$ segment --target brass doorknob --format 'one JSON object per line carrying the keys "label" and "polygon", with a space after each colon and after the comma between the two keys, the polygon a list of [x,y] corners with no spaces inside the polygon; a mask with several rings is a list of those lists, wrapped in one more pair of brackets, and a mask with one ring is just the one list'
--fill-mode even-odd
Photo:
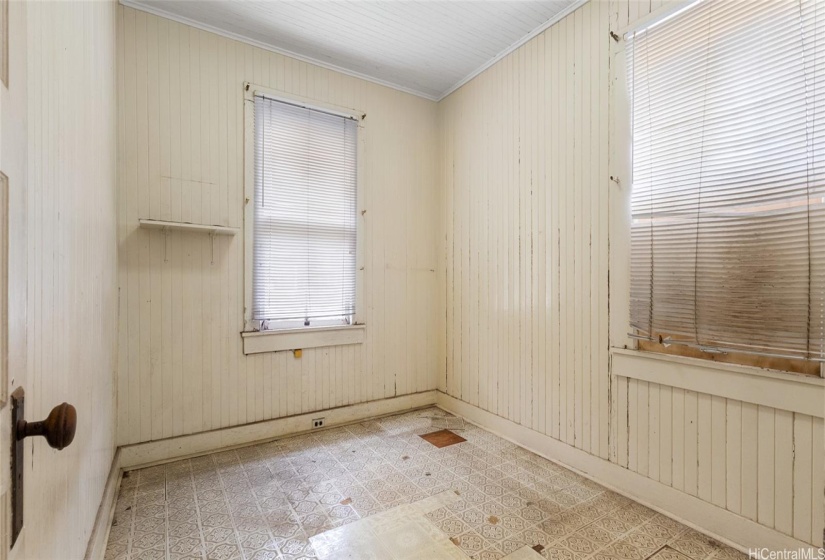
{"label": "brass doorknob", "polygon": [[54,407],[44,421],[28,422],[24,420],[19,420],[16,429],[16,434],[18,441],[30,436],[44,436],[51,447],[60,450],[71,444],[75,435],[77,420],[77,415],[75,407],[65,402]]}

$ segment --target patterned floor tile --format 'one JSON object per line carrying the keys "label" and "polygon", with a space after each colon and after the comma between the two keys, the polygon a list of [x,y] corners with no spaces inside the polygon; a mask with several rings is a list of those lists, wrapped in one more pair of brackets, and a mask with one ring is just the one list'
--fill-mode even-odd
{"label": "patterned floor tile", "polygon": [[[498,560],[515,553],[559,560],[745,560],[742,554],[643,506],[607,490],[573,472],[435,408],[431,408],[236,449],[125,473],[122,478],[106,553],[106,560],[166,559],[237,560],[315,560],[318,554],[310,541],[365,520],[379,522],[388,512],[403,511],[419,517],[447,549],[437,550],[414,530],[390,529],[385,540],[403,559],[446,557]],[[419,436],[446,428],[466,440],[440,449]],[[370,551],[352,549],[353,558],[369,557]]]}

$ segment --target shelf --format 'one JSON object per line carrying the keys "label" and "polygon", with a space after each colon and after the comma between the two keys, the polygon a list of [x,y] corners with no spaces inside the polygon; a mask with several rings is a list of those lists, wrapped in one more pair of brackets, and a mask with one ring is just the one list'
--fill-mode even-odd
{"label": "shelf", "polygon": [[139,224],[141,228],[148,229],[157,229],[169,231],[181,231],[195,233],[207,233],[217,235],[224,235],[233,236],[239,232],[239,228],[226,226],[212,225],[181,222],[166,221],[146,219],[139,219]]}

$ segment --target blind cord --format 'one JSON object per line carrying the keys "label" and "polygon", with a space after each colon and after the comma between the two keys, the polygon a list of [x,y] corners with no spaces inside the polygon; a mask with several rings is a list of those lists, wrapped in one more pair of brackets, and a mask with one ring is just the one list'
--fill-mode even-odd
{"label": "blind cord", "polygon": [[[309,309],[312,299],[312,279],[309,249],[309,194],[310,190],[309,183],[309,168],[308,164],[305,168],[305,235],[306,257],[307,291],[307,297],[305,303],[305,311],[304,326],[310,326]],[[312,120],[312,113],[307,111],[306,116],[307,123],[306,148],[306,153],[310,153],[312,130],[311,124]]]}
{"label": "blind cord", "polygon": [[[799,22],[801,49],[803,61],[803,69],[805,85],[806,125],[806,198],[807,202],[806,211],[808,242],[808,292],[807,335],[806,353],[810,356],[811,352],[812,316],[814,311],[812,303],[812,276],[811,207],[812,200],[811,185],[811,168],[813,153],[812,143],[811,139],[816,122],[816,109],[815,96],[812,104],[808,94],[809,90],[807,61],[805,43],[805,31],[802,4],[802,0],[798,0]],[[815,41],[814,50],[814,72],[816,72],[816,48],[819,43]],[[808,116],[811,111],[813,115],[812,121],[809,127]],[[816,87],[816,76],[814,76],[814,87]],[[814,17],[818,16],[818,10]]]}
{"label": "blind cord", "polygon": [[703,187],[702,189],[702,178],[704,163],[707,99],[708,79],[710,52],[710,43],[713,11],[713,7],[717,4],[711,2],[708,17],[704,75],[703,84],[702,125],[701,129],[699,170],[695,236],[694,255],[694,303],[693,307],[694,317],[694,333],[697,344],[701,344],[699,334],[699,315],[698,311],[699,303],[698,291],[699,275],[698,269],[699,251],[699,241]]}

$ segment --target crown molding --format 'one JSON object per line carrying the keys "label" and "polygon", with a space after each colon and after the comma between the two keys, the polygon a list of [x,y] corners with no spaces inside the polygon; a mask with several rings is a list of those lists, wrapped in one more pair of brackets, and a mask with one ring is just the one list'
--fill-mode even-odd
{"label": "crown molding", "polygon": [[154,6],[149,6],[134,0],[119,0],[122,5],[161,17],[253,46],[330,70],[432,101],[439,102],[447,97],[507,56],[588,2],[590,0],[578,0],[532,31],[471,72],[438,97],[416,90],[338,66],[334,64],[310,57],[235,33],[182,16]]}
{"label": "crown molding", "polygon": [[154,6],[149,6],[133,0],[119,0],[121,5],[151,14],[230,39],[324,68],[336,72],[363,80],[432,101],[438,101],[437,97],[419,91],[386,81],[310,57],[235,33],[182,16],[175,14]]}
{"label": "crown molding", "polygon": [[437,98],[439,102],[447,97],[507,56],[563,19],[588,2],[590,0],[579,0],[562,10],[546,22],[533,30],[529,33],[511,45],[494,57],[462,79]]}

